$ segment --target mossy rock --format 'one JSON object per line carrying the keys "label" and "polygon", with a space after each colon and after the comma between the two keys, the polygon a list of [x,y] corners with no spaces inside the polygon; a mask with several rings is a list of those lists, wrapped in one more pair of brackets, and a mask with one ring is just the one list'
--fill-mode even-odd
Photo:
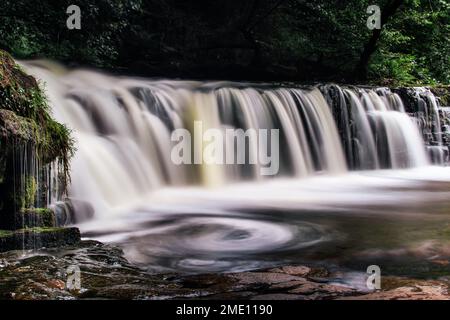
{"label": "mossy rock", "polygon": [[13,137],[17,140],[28,142],[35,142],[36,137],[39,135],[39,129],[34,121],[24,117],[18,116],[12,111],[3,109],[0,109],[0,138],[5,140]]}
{"label": "mossy rock", "polygon": [[11,236],[13,233],[13,231],[5,230],[0,230],[0,238],[7,237]]}
{"label": "mossy rock", "polygon": [[16,223],[15,221],[16,226],[23,226],[23,228],[46,227],[57,227],[56,218],[54,213],[51,209],[45,208],[36,208],[34,209],[24,209],[17,213],[16,214]]}
{"label": "mossy rock", "polygon": [[46,96],[42,87],[32,76],[28,75],[18,66],[10,55],[0,49],[0,149],[5,149],[9,142],[14,141],[32,141],[38,150],[41,161],[48,163],[58,159],[62,161],[68,175],[68,162],[73,153],[73,142],[68,128],[52,119]]}
{"label": "mossy rock", "polygon": [[48,228],[36,227],[34,228],[27,228],[14,231],[4,231],[0,230],[0,252],[15,250],[39,249],[45,247],[58,247],[78,244],[81,240],[80,232],[78,228]]}
{"label": "mossy rock", "polygon": [[[69,169],[69,163],[74,151],[70,130],[65,126],[52,119],[49,106],[42,85],[31,76],[25,73],[9,54],[0,49],[0,229],[15,229],[22,226],[30,227],[31,217],[38,217],[38,226],[53,226],[48,219],[41,216],[29,216],[19,217],[21,221],[30,219],[24,223],[16,224],[15,210],[33,207],[44,193],[37,194],[35,186],[42,181],[36,181],[39,177],[32,177],[17,161],[18,155],[26,154],[29,159],[38,159],[41,166],[57,161],[59,163],[58,182],[64,188],[70,182]],[[24,194],[18,194],[17,190],[25,190]]]}
{"label": "mossy rock", "polygon": [[[5,90],[11,88],[19,90],[19,94],[22,90],[33,89],[38,87],[37,82],[34,77],[26,74],[15,62],[11,55],[4,51],[0,49],[0,87]],[[28,97],[25,95],[19,95],[15,98],[17,98],[19,102],[24,102]]]}
{"label": "mossy rock", "polygon": [[67,225],[80,223],[89,220],[93,218],[95,214],[95,210],[93,206],[89,202],[77,199],[67,198],[63,201],[57,202],[52,205],[52,209],[55,213],[56,223],[59,226],[63,226]]}
{"label": "mossy rock", "polygon": [[430,88],[431,92],[433,92],[434,95],[439,98],[442,107],[443,106],[450,106],[450,86],[435,86],[437,87],[432,87]]}

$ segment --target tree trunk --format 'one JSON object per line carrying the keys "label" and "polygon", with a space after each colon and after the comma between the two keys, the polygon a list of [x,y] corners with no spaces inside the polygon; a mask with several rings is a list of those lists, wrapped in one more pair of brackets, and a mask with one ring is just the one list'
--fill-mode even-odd
{"label": "tree trunk", "polygon": [[404,0],[391,0],[381,11],[381,29],[374,29],[371,37],[364,47],[364,49],[360,56],[359,62],[353,72],[352,79],[353,81],[358,80],[366,80],[367,78],[368,65],[372,54],[376,51],[378,42],[381,36],[381,32],[383,27],[387,22],[390,17],[394,15],[398,8],[403,4]]}

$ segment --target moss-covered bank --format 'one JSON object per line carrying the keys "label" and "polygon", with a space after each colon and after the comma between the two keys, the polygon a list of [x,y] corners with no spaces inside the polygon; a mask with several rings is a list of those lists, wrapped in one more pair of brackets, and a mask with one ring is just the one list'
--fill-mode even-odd
{"label": "moss-covered bank", "polygon": [[34,228],[27,228],[14,231],[0,231],[0,252],[21,249],[36,249],[44,247],[56,247],[77,244],[80,240],[80,233],[78,228],[58,228],[54,227],[50,228],[46,227],[36,227]]}
{"label": "moss-covered bank", "polygon": [[0,50],[0,138],[3,143],[13,140],[33,143],[37,149],[42,161],[46,163],[59,159],[64,165],[68,173],[69,160],[73,152],[73,142],[70,136],[70,129],[52,119],[46,97],[41,85],[31,76],[25,74],[8,53]]}
{"label": "moss-covered bank", "polygon": [[16,214],[38,206],[45,206],[50,187],[48,183],[48,173],[51,164],[58,169],[58,184],[63,190],[69,180],[69,161],[73,153],[73,142],[68,128],[52,119],[46,97],[41,84],[37,82],[35,78],[26,74],[7,52],[0,50],[0,229],[14,230],[24,226],[17,223]]}

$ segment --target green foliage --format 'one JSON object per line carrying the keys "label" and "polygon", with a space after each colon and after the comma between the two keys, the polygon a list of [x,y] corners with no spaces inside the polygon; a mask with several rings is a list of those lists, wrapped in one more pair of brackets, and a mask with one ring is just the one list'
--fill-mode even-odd
{"label": "green foliage", "polygon": [[372,79],[387,79],[401,85],[435,85],[439,83],[450,84],[450,28],[449,24],[450,18],[450,2],[441,0],[407,0],[399,13],[392,18],[383,30],[378,50],[371,61],[369,73]]}
{"label": "green foliage", "polygon": [[127,20],[127,15],[138,7],[142,0],[127,1],[113,0],[107,0],[85,1],[81,4],[83,20],[82,30],[67,30],[66,25],[67,14],[66,10],[69,5],[74,4],[71,0],[52,1],[48,0],[33,3],[29,1],[13,0],[2,0],[0,7],[0,32],[1,36],[0,43],[18,58],[26,58],[43,56],[64,61],[76,61],[80,63],[88,63],[103,67],[111,67],[118,56],[117,45],[118,37],[131,21]]}
{"label": "green foliage", "polygon": [[[288,75],[296,80],[321,80],[348,81],[372,33],[366,26],[368,5],[377,4],[383,9],[394,0],[380,0],[375,3],[368,0],[280,0],[255,0],[241,1],[219,0],[182,0],[86,0],[79,4],[82,11],[82,30],[68,30],[65,25],[67,15],[64,10],[74,1],[68,0],[55,1],[47,0],[32,3],[21,0],[3,0],[0,4],[0,46],[8,49],[18,58],[52,58],[69,63],[84,64],[98,67],[129,70],[165,76],[175,75],[201,77],[211,72],[217,77],[221,76],[220,69],[233,70],[237,67],[252,68],[260,73],[269,72],[280,74],[281,70],[290,70]],[[388,20],[377,43],[377,47],[369,62],[369,81],[374,82],[388,82],[402,84],[421,84],[450,83],[449,59],[450,55],[450,5],[448,0],[404,0],[402,5]],[[244,71],[239,75],[243,78],[250,74]]]}
{"label": "green foliage", "polygon": [[[69,163],[74,151],[74,142],[68,128],[52,119],[42,84],[38,83],[34,78],[24,73],[8,53],[0,50],[0,146],[2,154],[7,154],[11,146],[17,143],[32,144],[41,163],[45,164],[55,161],[59,161],[63,169],[62,176],[62,184],[67,184],[70,178],[69,173]],[[31,177],[24,177],[24,194],[19,196],[20,207],[25,208],[33,207],[36,196],[36,181]],[[6,158],[0,157],[0,167],[4,167]]]}
{"label": "green foliage", "polygon": [[431,85],[436,85],[436,79],[433,78],[428,68],[424,67],[423,62],[421,63],[416,60],[418,60],[414,55],[388,52],[386,53],[378,53],[374,56],[370,65],[370,77],[373,79],[383,79],[384,82],[395,86]]}

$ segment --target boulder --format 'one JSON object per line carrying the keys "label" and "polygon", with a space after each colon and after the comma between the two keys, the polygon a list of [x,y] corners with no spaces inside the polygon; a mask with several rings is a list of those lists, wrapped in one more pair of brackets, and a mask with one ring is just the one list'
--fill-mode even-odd
{"label": "boulder", "polygon": [[67,198],[63,201],[60,201],[52,205],[52,209],[55,213],[56,225],[59,226],[63,226],[71,224],[79,223],[93,218],[95,211],[94,207],[88,202],[76,199],[71,198]]}

